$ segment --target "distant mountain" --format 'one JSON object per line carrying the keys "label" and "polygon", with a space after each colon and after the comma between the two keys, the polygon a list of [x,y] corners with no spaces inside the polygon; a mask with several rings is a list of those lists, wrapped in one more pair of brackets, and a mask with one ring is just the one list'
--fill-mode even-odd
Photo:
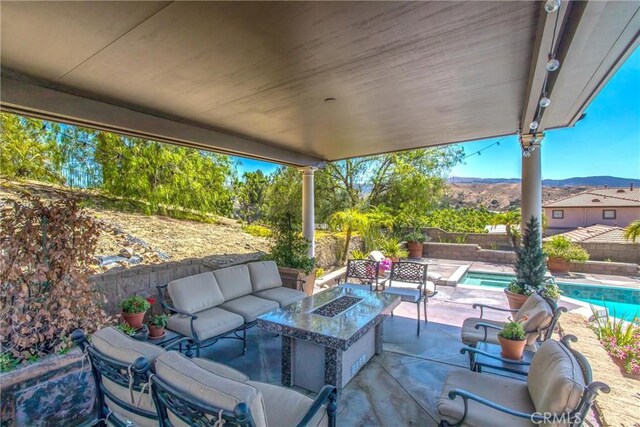
{"label": "distant mountain", "polygon": [[[541,185],[549,187],[571,187],[575,186],[600,187],[604,186],[615,187],[627,187],[631,182],[636,186],[640,186],[640,179],[614,177],[610,176],[591,176],[587,177],[576,177],[565,179],[544,179]],[[521,178],[485,178],[463,177],[452,177],[448,179],[450,183],[459,184],[488,184],[519,183]]]}

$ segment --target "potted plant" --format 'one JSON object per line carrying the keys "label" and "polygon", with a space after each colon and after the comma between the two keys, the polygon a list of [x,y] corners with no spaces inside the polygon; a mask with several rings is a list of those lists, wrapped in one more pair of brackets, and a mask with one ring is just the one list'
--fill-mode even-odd
{"label": "potted plant", "polygon": [[146,312],[151,306],[151,302],[139,295],[134,295],[124,300],[121,304],[122,314],[124,321],[136,330],[142,327],[144,316]]}
{"label": "potted plant", "polygon": [[514,266],[516,274],[516,279],[507,286],[504,290],[511,309],[516,310],[520,308],[531,294],[541,289],[547,284],[545,256],[542,250],[541,241],[540,225],[539,221],[536,217],[532,216],[527,223],[522,238],[522,243],[520,247],[516,249],[516,262]]}
{"label": "potted plant", "polygon": [[543,251],[548,256],[547,265],[549,269],[552,273],[569,273],[570,262],[584,262],[589,259],[589,255],[587,251],[564,236],[558,235],[543,244]]}
{"label": "potted plant", "polygon": [[[502,330],[498,334],[498,339],[500,343],[502,351],[501,355],[505,358],[510,359],[518,360],[522,359],[522,355],[526,344],[526,337],[524,329],[521,322],[516,322],[510,318],[504,325]],[[522,321],[526,321],[526,316],[524,316]]]}
{"label": "potted plant", "polygon": [[168,321],[168,315],[163,313],[164,314],[155,315],[151,317],[148,324],[149,332],[149,338],[153,339],[154,338],[162,338],[165,334],[165,329],[167,325]]}
{"label": "potted plant", "polygon": [[380,244],[380,248],[383,253],[386,257],[390,258],[392,262],[398,262],[401,258],[405,258],[410,255],[403,247],[401,242],[397,238],[393,237],[388,238],[383,240]]}
{"label": "potted plant", "polygon": [[407,242],[408,256],[413,259],[418,258],[422,258],[423,252],[424,243],[427,239],[424,232],[419,229],[415,229],[407,234],[405,238]]}
{"label": "potted plant", "polygon": [[300,235],[293,223],[293,217],[287,214],[283,219],[275,222],[272,237],[272,244],[270,252],[264,259],[276,261],[284,286],[299,290],[303,290],[307,295],[312,295],[314,288],[316,275],[315,258],[309,257],[308,252],[310,246],[310,242]]}
{"label": "potted plant", "polygon": [[139,329],[137,329],[124,322],[117,325],[116,326],[117,329],[137,340],[143,341],[147,340],[149,334],[149,330],[146,325],[142,325]]}

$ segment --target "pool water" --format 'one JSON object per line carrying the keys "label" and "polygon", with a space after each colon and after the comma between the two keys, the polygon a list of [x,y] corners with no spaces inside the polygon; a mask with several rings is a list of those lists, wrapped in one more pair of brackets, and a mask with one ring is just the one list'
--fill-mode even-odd
{"label": "pool water", "polygon": [[[640,315],[640,288],[629,288],[587,284],[560,282],[556,282],[563,292],[562,295],[582,301],[591,304],[606,307],[610,315],[628,320],[632,320],[636,315]],[[468,272],[459,283],[481,286],[503,288],[507,286],[516,277],[512,275]]]}

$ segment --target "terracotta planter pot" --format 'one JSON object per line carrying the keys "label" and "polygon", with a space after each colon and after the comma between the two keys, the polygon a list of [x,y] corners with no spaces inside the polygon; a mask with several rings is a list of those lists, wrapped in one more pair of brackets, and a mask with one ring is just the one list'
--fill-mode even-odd
{"label": "terracotta planter pot", "polygon": [[393,262],[399,262],[400,260],[400,258],[398,257],[390,257],[390,260]]}
{"label": "terracotta planter pot", "polygon": [[522,359],[522,356],[526,342],[526,340],[519,341],[511,340],[506,339],[499,335],[498,337],[502,350],[501,354],[503,358],[518,360]]}
{"label": "terracotta planter pot", "polygon": [[514,293],[505,288],[504,292],[508,300],[509,305],[510,309],[515,310],[519,310],[524,304],[529,296],[520,294]]}
{"label": "terracotta planter pot", "polygon": [[423,252],[423,243],[419,242],[407,242],[407,246],[409,254],[409,258],[415,259],[418,258],[422,258]]}
{"label": "terracotta planter pot", "polygon": [[126,323],[136,330],[142,327],[144,317],[146,312],[138,313],[124,313],[123,311],[122,316],[123,318]]}
{"label": "terracotta planter pot", "polygon": [[164,327],[161,327],[149,324],[148,326],[149,332],[149,338],[157,338],[161,337],[165,334],[165,330]]}
{"label": "terracotta planter pot", "polygon": [[549,270],[553,273],[565,273],[565,274],[569,272],[570,265],[570,261],[562,258],[552,257],[547,258],[547,266]]}
{"label": "terracotta planter pot", "polygon": [[279,272],[284,286],[290,288],[302,291],[308,296],[312,295],[313,293],[315,282],[317,269],[313,269],[309,275],[305,274],[304,270],[300,270],[292,268],[282,267],[278,267]]}

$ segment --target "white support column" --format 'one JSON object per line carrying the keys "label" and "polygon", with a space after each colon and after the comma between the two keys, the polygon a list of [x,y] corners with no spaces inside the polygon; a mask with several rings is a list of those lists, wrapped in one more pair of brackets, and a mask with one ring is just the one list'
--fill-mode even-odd
{"label": "white support column", "polygon": [[314,234],[315,224],[314,201],[314,173],[316,169],[315,167],[306,167],[302,169],[303,174],[302,181],[302,208],[303,230],[303,236],[311,242],[311,245],[308,252],[309,257],[315,257],[315,239]]}
{"label": "white support column", "polygon": [[533,143],[533,135],[522,135],[522,141],[523,147],[536,147],[530,153],[529,157],[522,156],[521,204],[521,230],[524,231],[526,222],[533,216],[537,217],[542,222],[542,187],[541,164],[541,142],[544,135],[539,133]]}

